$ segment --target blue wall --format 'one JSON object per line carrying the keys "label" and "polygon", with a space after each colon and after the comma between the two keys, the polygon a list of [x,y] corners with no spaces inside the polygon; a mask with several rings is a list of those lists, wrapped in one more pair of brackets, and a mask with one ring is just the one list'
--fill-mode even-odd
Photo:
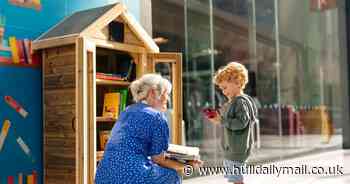
{"label": "blue wall", "polygon": [[[0,183],[7,183],[7,176],[15,176],[15,183],[17,183],[18,173],[29,174],[34,170],[38,172],[39,176],[39,183],[42,183],[42,154],[42,143],[43,139],[42,130],[43,123],[42,116],[42,102],[41,69],[37,68],[28,68],[12,66],[0,65],[0,132],[5,119],[9,119],[12,123],[2,151],[0,151]],[[140,20],[140,4],[138,0],[45,0],[41,0],[42,7],[40,11],[34,9],[15,6],[9,3],[8,0],[0,0],[0,15],[6,18],[5,31],[4,36],[6,40],[11,36],[21,39],[27,38],[33,40],[63,19],[65,17],[77,11],[101,6],[117,2],[122,2],[127,6],[130,13],[134,15],[137,20]],[[10,95],[23,105],[29,113],[28,117],[23,118],[3,101],[5,95]],[[32,151],[32,157],[27,156],[20,148],[16,140],[19,135]],[[5,47],[8,44],[4,42]]]}
{"label": "blue wall", "polygon": [[[31,174],[34,169],[40,176],[42,172],[42,104],[41,95],[42,97],[41,84],[41,73],[39,69],[27,68],[22,68],[6,66],[7,67],[0,67],[0,107],[1,111],[0,116],[0,125],[3,126],[3,122],[7,119],[11,121],[11,126],[3,146],[2,151],[0,151],[0,183],[7,183],[7,176],[17,176],[19,172],[27,175]],[[21,104],[28,113],[27,117],[25,119],[5,102],[3,97],[7,95],[12,96],[17,102]],[[26,155],[19,145],[16,141],[17,137],[21,137],[31,151],[31,155]],[[41,183],[41,178],[39,178],[39,183]]]}
{"label": "blue wall", "polygon": [[140,11],[139,0],[42,0],[42,7],[41,11],[37,11],[33,9],[19,7],[8,4],[8,0],[0,0],[0,14],[6,17],[5,37],[8,37],[10,35],[15,35],[19,38],[30,38],[34,39],[64,18],[74,12],[82,10],[101,6],[117,2],[123,2],[127,7],[129,11],[136,19],[136,20],[140,20]]}

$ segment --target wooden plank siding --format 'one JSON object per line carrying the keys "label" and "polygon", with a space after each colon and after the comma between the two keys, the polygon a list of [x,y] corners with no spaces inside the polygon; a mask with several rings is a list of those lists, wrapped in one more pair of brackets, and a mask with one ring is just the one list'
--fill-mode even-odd
{"label": "wooden plank siding", "polygon": [[75,183],[76,172],[75,159],[76,144],[74,126],[75,110],[76,106],[75,85],[75,49],[74,45],[71,45],[54,48],[44,50],[43,65],[44,110],[44,156],[45,160],[44,165],[44,173],[45,183],[51,184],[62,183],[63,180],[66,184]]}

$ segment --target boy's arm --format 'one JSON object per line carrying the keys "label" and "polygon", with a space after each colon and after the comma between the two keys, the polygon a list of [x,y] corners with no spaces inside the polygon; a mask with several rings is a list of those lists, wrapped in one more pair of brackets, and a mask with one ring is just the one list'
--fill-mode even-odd
{"label": "boy's arm", "polygon": [[236,106],[234,107],[231,106],[229,110],[228,111],[227,115],[222,117],[221,124],[225,127],[231,130],[241,130],[247,127],[249,123],[249,111],[247,105],[243,100],[239,99],[237,99]]}

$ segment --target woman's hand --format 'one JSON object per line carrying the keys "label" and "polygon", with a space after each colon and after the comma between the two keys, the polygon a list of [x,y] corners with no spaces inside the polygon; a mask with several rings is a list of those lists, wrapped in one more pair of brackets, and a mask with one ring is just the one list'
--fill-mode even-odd
{"label": "woman's hand", "polygon": [[185,166],[185,164],[172,160],[171,160],[167,158],[166,157],[164,153],[161,153],[161,154],[153,156],[152,155],[152,160],[159,165],[163,167],[164,167],[176,170],[179,174],[183,175]]}
{"label": "woman's hand", "polygon": [[200,167],[205,163],[201,160],[190,160],[192,161],[188,161],[187,164],[192,166],[194,168],[198,168]]}

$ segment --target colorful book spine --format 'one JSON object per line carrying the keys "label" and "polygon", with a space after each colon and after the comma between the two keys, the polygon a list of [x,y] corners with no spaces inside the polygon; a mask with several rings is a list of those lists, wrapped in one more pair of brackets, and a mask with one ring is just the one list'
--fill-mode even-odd
{"label": "colorful book spine", "polygon": [[32,0],[33,4],[36,6],[41,6],[41,1],[39,0]]}
{"label": "colorful book spine", "polygon": [[126,109],[127,100],[128,96],[128,89],[127,89],[123,88],[125,89],[118,89],[115,91],[121,94],[121,99],[120,103],[121,102],[120,106],[120,110],[123,111]]}
{"label": "colorful book spine", "polygon": [[11,51],[5,50],[0,50],[0,56],[10,58],[12,57],[12,55]]}
{"label": "colorful book spine", "polygon": [[12,63],[12,59],[11,58],[7,58],[7,57],[0,56],[0,63],[3,62],[8,63]]}
{"label": "colorful book spine", "polygon": [[[4,44],[3,43],[4,29],[1,24],[1,20],[0,23],[0,45]],[[0,18],[1,18],[1,17],[0,16]]]}
{"label": "colorful book spine", "polygon": [[32,64],[31,51],[31,44],[30,40],[26,39],[24,39],[24,42],[23,40],[26,55],[27,61],[28,64]]}
{"label": "colorful book spine", "polygon": [[0,45],[0,62],[12,63],[12,58],[11,60],[12,56],[11,51],[5,50],[4,49],[2,50],[1,48],[3,48],[2,45]]}
{"label": "colorful book spine", "polygon": [[14,63],[20,63],[20,60],[18,52],[17,43],[16,38],[14,37],[10,37],[9,40],[10,47],[12,52],[12,58]]}
{"label": "colorful book spine", "polygon": [[33,178],[33,184],[37,184],[38,179],[38,175],[36,171],[34,171],[32,172]]}
{"label": "colorful book spine", "polygon": [[33,181],[33,175],[28,175],[27,178],[27,184],[34,184]]}
{"label": "colorful book spine", "polygon": [[8,184],[14,184],[14,177],[12,176],[8,176],[7,183]]}
{"label": "colorful book spine", "polygon": [[123,80],[123,78],[119,75],[114,74],[100,73],[96,73],[96,78],[98,79],[113,80]]}
{"label": "colorful book spine", "polygon": [[23,54],[24,60],[26,64],[29,64],[27,52],[26,46],[24,41],[25,40],[21,41],[22,48],[23,50]]}
{"label": "colorful book spine", "polygon": [[20,173],[18,175],[18,184],[23,184],[23,175],[24,174]]}
{"label": "colorful book spine", "polygon": [[25,62],[24,49],[22,43],[22,41],[20,40],[16,40],[18,52],[19,60],[20,63],[27,63]]}

